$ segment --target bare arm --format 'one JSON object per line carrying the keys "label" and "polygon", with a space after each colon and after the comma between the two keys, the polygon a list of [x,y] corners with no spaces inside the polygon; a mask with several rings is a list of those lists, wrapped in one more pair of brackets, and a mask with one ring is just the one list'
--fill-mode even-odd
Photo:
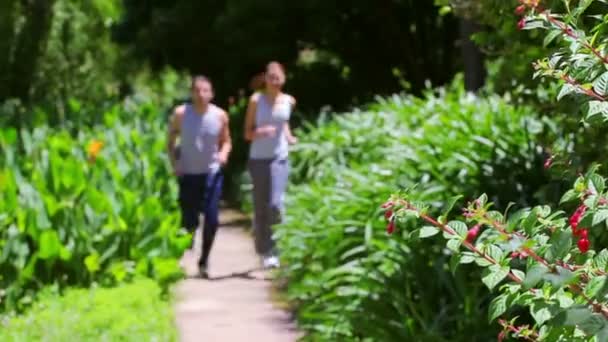
{"label": "bare arm", "polygon": [[255,115],[257,107],[257,102],[258,98],[254,93],[250,98],[247,108],[245,124],[245,133],[244,131],[246,141],[253,141],[255,138]]}
{"label": "bare arm", "polygon": [[[291,130],[290,127],[289,121],[286,121],[285,124],[284,128],[286,136],[288,143],[293,145],[297,143],[297,138],[293,135]],[[296,102],[295,98],[290,96],[290,102],[293,110],[294,107],[295,109]]]}
{"label": "bare arm", "polygon": [[179,136],[182,118],[186,108],[182,105],[175,108],[175,109],[169,121],[168,133],[167,146],[167,151],[171,165],[175,171],[176,168],[175,146],[178,135]]}
{"label": "bare arm", "polygon": [[232,143],[230,134],[229,123],[229,117],[227,113],[223,110],[223,118],[222,116],[223,123],[222,130],[220,134],[219,144],[220,146],[219,156],[221,164],[226,164],[229,155],[232,149]]}

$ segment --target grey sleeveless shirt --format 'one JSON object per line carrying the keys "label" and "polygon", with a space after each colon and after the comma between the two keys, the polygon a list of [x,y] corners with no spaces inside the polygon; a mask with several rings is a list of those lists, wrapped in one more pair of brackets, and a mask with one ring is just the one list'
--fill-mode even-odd
{"label": "grey sleeveless shirt", "polygon": [[180,169],[183,174],[205,174],[217,172],[220,167],[218,155],[219,151],[219,139],[223,123],[222,116],[222,110],[218,107],[212,104],[208,105],[207,112],[203,114],[197,113],[193,105],[187,104],[185,112],[181,124],[180,150],[179,165]]}
{"label": "grey sleeveless shirt", "polygon": [[274,107],[266,95],[260,93],[258,98],[255,119],[255,127],[267,125],[273,125],[276,129],[276,134],[272,137],[254,139],[250,147],[250,159],[286,159],[288,155],[288,144],[285,129],[285,123],[289,121],[292,109],[292,105],[290,102],[290,97],[284,94],[276,98]]}

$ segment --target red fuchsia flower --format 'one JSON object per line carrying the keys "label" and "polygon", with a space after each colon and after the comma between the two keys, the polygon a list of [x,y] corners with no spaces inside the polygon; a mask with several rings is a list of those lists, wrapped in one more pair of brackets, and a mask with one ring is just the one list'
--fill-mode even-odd
{"label": "red fuchsia flower", "polygon": [[390,220],[386,228],[387,233],[390,235],[394,233],[395,229],[395,224],[394,220]]}
{"label": "red fuchsia flower", "polygon": [[602,197],[601,197],[598,202],[599,205],[606,205],[608,204],[608,200],[606,198]]}
{"label": "red fuchsia flower", "polygon": [[586,229],[580,229],[576,235],[580,237],[582,239],[588,239],[588,230]]}
{"label": "red fuchsia flower", "polygon": [[506,335],[505,331],[501,331],[498,335],[497,337],[497,341],[499,342],[503,342],[506,337]]}
{"label": "red fuchsia flower", "polygon": [[587,209],[587,207],[583,204],[581,205],[580,205],[569,219],[569,224],[570,224],[575,235],[577,234],[577,229],[580,222]]}
{"label": "red fuchsia flower", "polygon": [[524,251],[520,252],[512,252],[511,255],[512,258],[518,258],[523,260],[524,259],[528,257],[528,254]]}
{"label": "red fuchsia flower", "polygon": [[393,206],[395,204],[391,201],[388,201],[384,203],[381,207],[384,209],[386,209]]}
{"label": "red fuchsia flower", "polygon": [[467,242],[472,243],[475,239],[479,233],[481,226],[479,224],[472,227],[472,228],[468,230],[467,234],[466,239]]}
{"label": "red fuchsia flower", "polygon": [[589,240],[586,238],[580,238],[577,244],[579,249],[582,253],[586,253],[589,249],[589,244],[590,246]]}
{"label": "red fuchsia flower", "polygon": [[393,215],[393,211],[391,210],[387,210],[385,213],[385,219],[390,220]]}
{"label": "red fuchsia flower", "polygon": [[524,29],[525,25],[526,25],[526,21],[525,18],[523,18],[519,20],[517,24],[517,28],[520,30]]}
{"label": "red fuchsia flower", "polygon": [[550,157],[546,159],[544,163],[544,168],[547,169],[551,168],[551,167],[553,163],[553,157]]}
{"label": "red fuchsia flower", "polygon": [[523,5],[519,5],[515,10],[515,13],[516,15],[520,15],[524,14],[526,10],[526,6],[522,4]]}

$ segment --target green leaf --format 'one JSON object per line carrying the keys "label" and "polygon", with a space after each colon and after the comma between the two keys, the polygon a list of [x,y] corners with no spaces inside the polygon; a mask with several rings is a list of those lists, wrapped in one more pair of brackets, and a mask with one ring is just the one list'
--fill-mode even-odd
{"label": "green leaf", "polygon": [[564,203],[569,202],[578,198],[577,192],[575,190],[571,189],[572,190],[568,190],[562,197],[560,201],[560,205]]}
{"label": "green leaf", "polygon": [[475,259],[476,264],[482,267],[487,267],[493,265],[495,265],[494,264],[490,262],[486,259],[480,256],[476,256]]}
{"label": "green leaf", "polygon": [[601,209],[599,210],[593,214],[593,217],[592,226],[596,226],[596,225],[606,221],[608,218],[608,209]]}
{"label": "green leaf", "polygon": [[585,288],[585,293],[587,296],[592,298],[596,296],[601,290],[605,288],[606,284],[606,279],[608,278],[604,275],[600,276],[594,276],[590,281]]}
{"label": "green leaf", "polygon": [[452,210],[456,203],[464,196],[460,195],[457,195],[459,196],[454,196],[449,199],[446,207],[444,210],[443,216],[447,217]]}
{"label": "green leaf", "polygon": [[554,262],[562,259],[569,253],[572,246],[572,236],[570,230],[556,230],[552,235],[549,241],[551,245],[547,253],[546,258],[549,262]]}
{"label": "green leaf", "polygon": [[537,222],[536,211],[536,209],[532,209],[528,214],[525,219],[522,223],[522,227],[525,231],[527,235],[533,235],[533,231],[535,226]]}
{"label": "green leaf", "polygon": [[493,299],[489,307],[489,320],[490,322],[497,318],[506,312],[507,308],[507,295],[503,294]]}
{"label": "green leaf", "polygon": [[600,114],[604,116],[608,116],[608,102],[602,101],[597,101],[595,100],[588,103],[589,107],[587,115],[587,119],[588,119],[596,115]]}
{"label": "green leaf", "polygon": [[463,238],[465,238],[467,234],[468,230],[468,228],[466,224],[460,221],[450,221],[447,225],[456,231],[459,236]]}
{"label": "green leaf", "polygon": [[492,245],[487,245],[485,249],[485,253],[486,253],[493,259],[499,263],[501,263],[504,257],[504,253],[498,246]]}
{"label": "green leaf", "polygon": [[606,319],[602,315],[598,314],[593,314],[592,316],[581,322],[578,325],[579,328],[588,335],[594,335],[600,331],[606,328]]}
{"label": "green leaf", "polygon": [[[553,31],[552,31],[545,37],[543,42],[543,46],[546,47],[557,37],[561,34],[561,31],[555,30]],[[554,65],[553,69],[555,67]]]}
{"label": "green leaf", "polygon": [[542,325],[553,317],[553,314],[550,306],[544,303],[538,303],[538,302],[533,304],[530,308],[530,312],[532,316],[538,325]]}
{"label": "green leaf", "polygon": [[558,101],[562,99],[564,97],[577,91],[576,87],[568,83],[565,83],[562,87],[557,97],[557,99]]}
{"label": "green leaf", "polygon": [[597,193],[601,193],[604,191],[605,187],[605,179],[601,176],[597,174],[593,174],[589,176],[591,183],[595,189]]}
{"label": "green leaf", "polygon": [[542,264],[535,264],[526,271],[526,277],[523,282],[524,289],[529,289],[534,287],[543,279],[544,275],[550,272],[548,268]]}
{"label": "green leaf", "polygon": [[474,254],[466,252],[464,252],[461,257],[460,260],[460,264],[467,264],[471,263],[475,261],[476,257]]}
{"label": "green leaf", "polygon": [[84,262],[87,269],[90,273],[95,273],[100,270],[99,255],[95,252],[85,258]]}
{"label": "green leaf", "polygon": [[425,226],[420,229],[420,233],[419,234],[420,238],[426,238],[431,237],[435,235],[441,231],[437,228],[432,226]]}
{"label": "green leaf", "polygon": [[602,96],[608,95],[608,70],[594,80],[593,84],[593,88],[595,92]]}
{"label": "green leaf", "polygon": [[462,240],[458,239],[452,239],[447,242],[447,248],[455,252],[459,252],[460,247],[462,243]]}
{"label": "green leaf", "polygon": [[575,326],[587,320],[592,316],[593,312],[585,305],[576,305],[571,307],[559,314],[556,318],[556,323],[567,326]]}
{"label": "green leaf", "polygon": [[604,249],[594,258],[593,262],[594,266],[600,270],[605,271],[608,267],[608,249]]}
{"label": "green leaf", "polygon": [[46,230],[40,235],[39,242],[39,249],[38,254],[41,259],[50,259],[58,257],[60,254],[62,245],[56,232],[52,230]]}
{"label": "green leaf", "polygon": [[510,268],[506,266],[493,265],[484,271],[484,275],[482,281],[491,291],[495,287],[509,274]]}
{"label": "green leaf", "polygon": [[556,266],[557,273],[548,273],[544,275],[544,279],[548,281],[552,284],[554,292],[561,288],[565,285],[570,284],[576,280],[576,275],[572,272],[560,266]]}

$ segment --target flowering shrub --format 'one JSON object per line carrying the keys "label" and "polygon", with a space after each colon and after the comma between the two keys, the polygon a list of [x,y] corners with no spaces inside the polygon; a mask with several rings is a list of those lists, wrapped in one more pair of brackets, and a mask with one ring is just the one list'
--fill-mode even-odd
{"label": "flowering shrub", "polygon": [[[520,210],[511,214],[495,211],[484,194],[464,208],[462,220],[448,220],[449,214],[458,197],[451,201],[443,215],[436,218],[429,215],[429,206],[419,202],[414,192],[394,195],[382,206],[388,222],[386,229],[389,234],[397,232],[414,218],[425,222],[425,226],[400,233],[410,239],[426,238],[442,233],[447,240],[447,248],[452,255],[451,268],[455,271],[458,265],[474,263],[483,268],[482,281],[490,290],[498,289],[499,295],[493,299],[489,311],[489,320],[496,320],[503,328],[498,337],[499,342],[508,337],[529,341],[608,341],[608,286],[606,282],[608,267],[608,249],[594,249],[594,239],[600,235],[600,229],[608,224],[608,204],[605,179],[597,174],[597,167],[593,167],[590,171],[578,178],[572,189],[564,194],[561,204],[576,204],[572,211],[554,210],[546,204]],[[514,13],[523,16],[517,25],[519,29],[547,29],[546,46],[558,38],[564,46],[547,58],[535,63],[535,76],[554,77],[562,82],[558,100],[567,95],[578,94],[586,113],[585,120],[600,118],[608,121],[608,58],[604,31],[608,23],[608,16],[588,13],[606,13],[607,1],[597,0],[565,1],[565,14],[557,14],[548,9],[544,9],[539,0],[521,0]],[[520,316],[523,309],[528,310],[532,321]],[[551,168],[555,160],[552,156],[545,163],[545,168]]]}
{"label": "flowering shrub", "polygon": [[[431,237],[441,232],[448,241],[447,247],[453,254],[451,264],[454,271],[459,264],[475,263],[485,268],[481,281],[490,289],[499,288],[500,295],[495,298],[490,306],[490,320],[498,319],[505,329],[500,336],[508,334],[530,340],[567,341],[587,341],[590,336],[597,336],[598,341],[605,341],[608,336],[608,307],[605,299],[608,294],[606,279],[608,268],[608,250],[596,251],[590,247],[598,230],[605,226],[608,216],[608,204],[604,178],[597,176],[593,171],[577,179],[573,189],[564,194],[563,203],[576,202],[578,206],[569,217],[562,211],[553,211],[547,206],[537,206],[507,215],[493,210],[485,195],[472,202],[463,210],[464,221],[448,220],[449,212],[437,218],[427,215],[427,207],[406,195],[394,196],[383,206],[388,220],[387,231],[390,233],[413,216],[429,225],[409,231],[406,235],[411,239]],[[535,326],[516,326],[517,320],[506,320],[501,317],[520,306],[529,308],[531,315],[536,322]]]}
{"label": "flowering shrub", "polygon": [[484,188],[492,202],[502,209],[512,200],[525,206],[536,204],[541,185],[547,184],[543,169],[544,156],[537,137],[547,131],[530,107],[514,107],[504,98],[496,95],[475,97],[465,93],[461,82],[455,81],[454,86],[426,91],[423,98],[406,95],[381,99],[364,112],[336,115],[298,133],[300,140],[292,156],[291,186],[287,198],[286,223],[276,230],[283,267],[277,276],[288,285],[286,295],[296,310],[300,328],[308,333],[310,341],[486,341],[494,338],[496,328],[485,321],[486,308],[493,297],[482,283],[473,283],[480,271],[472,266],[468,272],[446,273],[450,260],[443,251],[443,241],[409,243],[398,236],[387,236],[383,230],[384,220],[376,216],[378,198],[387,198],[395,187],[415,187],[417,197],[434,203],[433,212],[440,212],[443,201],[461,192],[473,200]]}

